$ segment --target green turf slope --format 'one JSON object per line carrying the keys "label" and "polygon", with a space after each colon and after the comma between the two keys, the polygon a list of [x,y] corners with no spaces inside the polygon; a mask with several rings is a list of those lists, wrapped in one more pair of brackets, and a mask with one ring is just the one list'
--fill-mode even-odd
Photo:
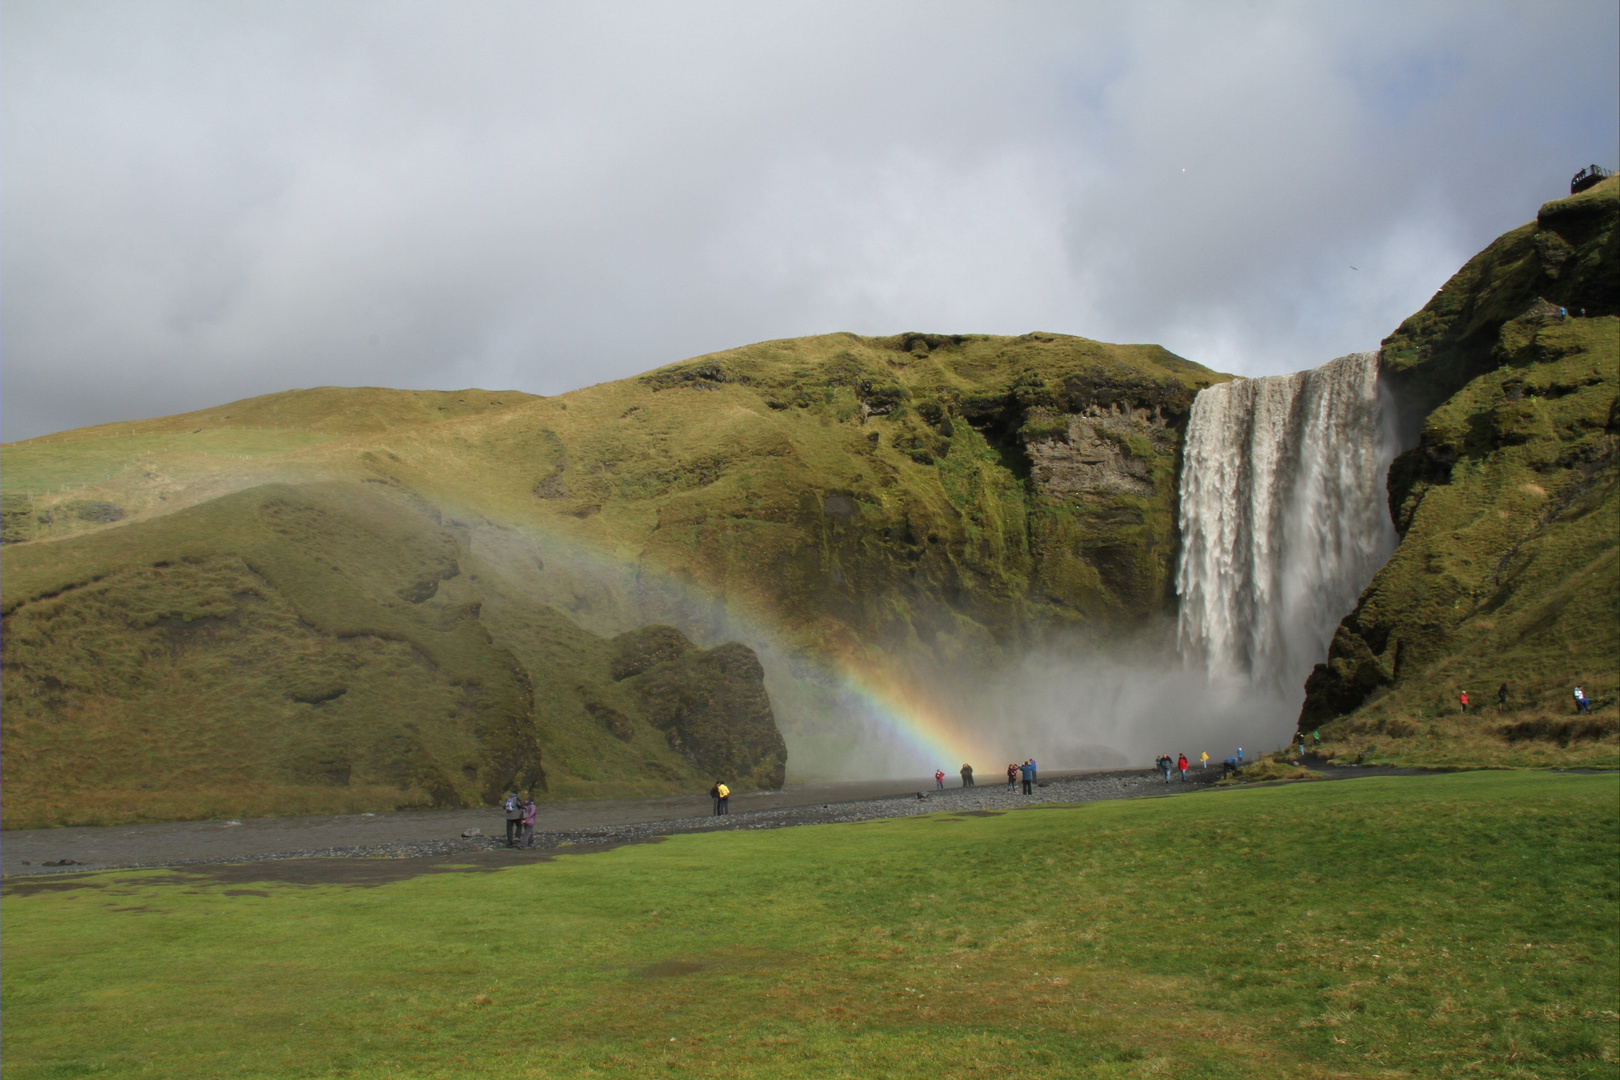
{"label": "green turf slope", "polygon": [[[1301,718],[1306,730],[1320,726],[1327,750],[1346,757],[1425,764],[1620,765],[1620,472],[1620,411],[1620,180],[1611,179],[1577,196],[1545,205],[1535,222],[1505,235],[1480,254],[1384,343],[1383,366],[1407,409],[1426,412],[1418,444],[1395,461],[1388,489],[1401,544],[1336,633],[1328,662],[1311,675]],[[1571,690],[1579,682],[1594,701],[1593,715],[1576,717]],[[1465,690],[1474,704],[1466,718],[1457,699]],[[1509,691],[1505,709],[1496,703],[1503,682]]]}
{"label": "green turf slope", "polygon": [[910,1077],[1614,1077],[1618,1065],[1620,782],[1611,776],[1495,773],[1354,780],[1026,810],[993,817],[936,816],[833,826],[697,835],[504,870],[412,876],[409,864],[351,867],[368,884],[320,885],[280,881],[292,868],[263,863],[214,878],[206,868],[125,872],[4,883],[3,1028],[7,1080],[68,1076],[628,1078],[679,1075],[745,1078]]}

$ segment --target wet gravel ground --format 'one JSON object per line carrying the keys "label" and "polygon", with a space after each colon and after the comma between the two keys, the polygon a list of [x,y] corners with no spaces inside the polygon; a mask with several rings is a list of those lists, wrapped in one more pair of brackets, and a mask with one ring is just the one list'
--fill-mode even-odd
{"label": "wet gravel ground", "polygon": [[[484,808],[464,811],[422,811],[336,817],[262,819],[246,822],[219,821],[15,831],[0,835],[0,877],[166,866],[171,867],[298,859],[408,859],[500,852],[522,857],[505,846],[503,814]],[[1221,772],[1195,769],[1168,784],[1158,772],[1138,770],[1044,776],[1029,796],[1000,783],[950,789],[895,791],[900,782],[819,785],[732,797],[728,816],[712,816],[707,797],[566,804],[541,809],[531,850],[535,854],[601,849],[676,834],[850,822],[948,812],[977,816],[1036,806],[1179,794],[1214,784]],[[1311,763],[1333,780],[1358,775],[1416,774],[1421,770],[1325,767]]]}

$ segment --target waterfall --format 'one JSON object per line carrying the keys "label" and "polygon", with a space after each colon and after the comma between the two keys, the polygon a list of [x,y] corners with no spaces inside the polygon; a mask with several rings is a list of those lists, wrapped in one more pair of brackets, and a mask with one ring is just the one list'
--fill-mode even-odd
{"label": "waterfall", "polygon": [[1184,659],[1205,665],[1212,676],[1247,676],[1252,682],[1283,693],[1297,691],[1315,663],[1324,661],[1334,630],[1394,548],[1396,539],[1386,506],[1384,479],[1396,449],[1392,411],[1380,399],[1377,352],[1347,355],[1309,371],[1235,381],[1202,390],[1195,399],[1187,429],[1179,506],[1182,552],[1178,576],[1180,646]]}

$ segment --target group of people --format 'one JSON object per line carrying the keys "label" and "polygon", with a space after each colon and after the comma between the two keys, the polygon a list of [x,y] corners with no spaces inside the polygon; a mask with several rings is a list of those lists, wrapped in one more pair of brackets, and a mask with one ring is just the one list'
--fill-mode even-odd
{"label": "group of people", "polygon": [[[1573,689],[1573,696],[1576,708],[1577,714],[1590,714],[1591,702],[1585,694],[1583,686],[1577,684]],[[1508,685],[1504,682],[1498,687],[1497,696],[1499,709],[1506,709],[1509,690]],[[1466,715],[1469,710],[1470,699],[1466,690],[1461,690],[1458,696],[1461,713]]]}
{"label": "group of people", "polygon": [[1008,790],[1015,790],[1018,784],[1022,783],[1022,794],[1031,795],[1037,782],[1037,762],[1032,758],[1021,764],[1010,764],[1007,768]]}
{"label": "group of people", "polygon": [[508,792],[502,804],[506,819],[506,846],[511,847],[533,847],[534,828],[537,811],[537,805],[532,797],[525,798],[514,792]]}
{"label": "group of people", "polygon": [[[1022,764],[1008,764],[1006,773],[1009,792],[1016,790],[1021,780],[1024,794],[1031,794],[1037,781],[1037,767],[1034,759],[1030,759]],[[959,770],[962,788],[972,788],[976,786],[973,769],[970,764],[964,763]],[[946,774],[942,768],[937,768],[934,777],[937,791],[946,790],[945,783]]]}
{"label": "group of people", "polygon": [[715,816],[725,816],[729,814],[729,800],[730,788],[720,780],[716,781],[709,794],[713,803],[713,812]]}
{"label": "group of people", "polygon": [[[1173,759],[1167,754],[1161,754],[1156,760],[1155,764],[1157,769],[1162,772],[1166,783],[1170,783],[1172,772],[1179,772],[1181,781],[1187,780],[1187,773],[1190,768],[1189,760],[1184,753],[1178,753],[1177,757]],[[1203,752],[1201,759],[1201,767],[1207,767],[1208,756],[1207,752]]]}

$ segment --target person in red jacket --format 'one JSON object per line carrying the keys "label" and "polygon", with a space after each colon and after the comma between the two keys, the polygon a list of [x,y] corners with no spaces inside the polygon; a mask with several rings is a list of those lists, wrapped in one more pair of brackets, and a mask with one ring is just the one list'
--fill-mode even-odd
{"label": "person in red jacket", "polygon": [[940,791],[945,790],[944,780],[945,774],[942,769],[936,769],[934,776],[936,783],[936,789]]}
{"label": "person in red jacket", "polygon": [[1459,699],[1462,713],[1466,714],[1468,710],[1468,695],[1465,690],[1459,693]]}
{"label": "person in red jacket", "polygon": [[1180,773],[1182,782],[1185,782],[1187,778],[1187,773],[1189,766],[1188,760],[1184,754],[1178,754],[1178,760],[1177,767]]}

